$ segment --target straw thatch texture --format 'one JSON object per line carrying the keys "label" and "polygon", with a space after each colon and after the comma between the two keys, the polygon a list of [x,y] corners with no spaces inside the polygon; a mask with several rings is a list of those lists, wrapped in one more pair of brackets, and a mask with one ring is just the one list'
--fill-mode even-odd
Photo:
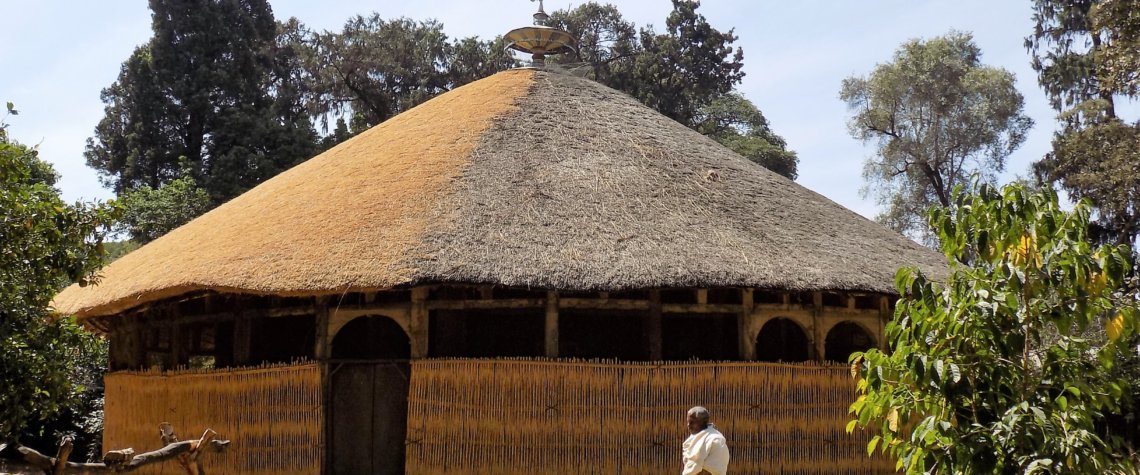
{"label": "straw thatch texture", "polygon": [[200,289],[286,295],[317,295],[429,282],[481,283],[568,290],[617,290],[633,288],[742,286],[771,289],[893,292],[893,277],[898,267],[916,265],[937,275],[946,269],[943,257],[739,156],[724,147],[616,91],[586,79],[540,71],[509,71],[469,84],[404,113],[279,176],[110,265],[98,287],[66,289],[55,301],[57,311],[85,316],[113,314],[140,304]]}
{"label": "straw thatch texture", "polygon": [[428,212],[452,192],[453,182],[469,162],[473,150],[493,118],[511,109],[517,97],[526,93],[532,83],[532,71],[511,71],[456,89],[397,116],[280,175],[105,267],[101,284],[87,287],[70,286],[52,302],[59,313],[83,316],[112,314],[139,304],[202,289],[270,294],[306,294],[337,293],[350,288],[388,288],[416,277],[403,258],[420,245]]}
{"label": "straw thatch texture", "polygon": [[427,360],[414,362],[409,397],[407,470],[408,474],[515,473],[574,474],[647,474],[676,473],[682,468],[680,446],[687,434],[683,421],[687,408],[702,404],[711,410],[714,423],[727,438],[732,456],[730,472],[756,474],[893,473],[893,462],[881,457],[869,458],[866,453],[867,435],[846,435],[847,407],[854,398],[854,383],[846,367],[752,363],[600,363],[510,360]]}
{"label": "straw thatch texture", "polygon": [[[221,438],[232,440],[227,452],[206,455],[204,464],[210,473],[249,474],[320,474],[323,440],[323,408],[319,369],[315,363],[238,370],[154,372],[119,372],[105,376],[105,421],[103,445],[105,449],[134,448],[137,453],[161,448],[157,427],[160,422],[171,422],[181,440],[197,438],[207,428],[213,428]],[[178,470],[176,462],[169,462],[145,467],[138,472],[148,474],[174,473]]]}
{"label": "straw thatch texture", "polygon": [[587,79],[539,71],[533,92],[520,99],[518,108],[490,128],[458,186],[455,206],[437,207],[425,238],[427,258],[415,264],[420,278],[431,281],[463,281],[557,289],[609,290],[635,288],[742,286],[790,290],[845,290],[893,293],[894,274],[902,266],[918,266],[937,275],[946,267],[944,257],[736,154],[712,140],[648,108],[631,97]]}

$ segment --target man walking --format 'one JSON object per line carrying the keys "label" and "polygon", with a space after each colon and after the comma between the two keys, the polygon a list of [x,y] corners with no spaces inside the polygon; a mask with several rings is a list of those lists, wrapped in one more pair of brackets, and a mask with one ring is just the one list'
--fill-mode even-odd
{"label": "man walking", "polygon": [[682,447],[684,466],[682,475],[695,475],[705,473],[713,475],[725,475],[730,457],[729,451],[724,437],[710,422],[710,413],[705,407],[697,406],[688,410],[686,421],[690,435],[684,442]]}

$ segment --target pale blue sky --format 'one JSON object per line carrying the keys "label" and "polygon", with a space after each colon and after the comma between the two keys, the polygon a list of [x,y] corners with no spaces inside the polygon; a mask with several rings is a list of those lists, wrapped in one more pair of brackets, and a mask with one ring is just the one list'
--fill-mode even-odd
{"label": "pale blue sky", "polygon": [[[800,158],[798,182],[870,218],[878,211],[873,202],[860,198],[862,161],[874,151],[851,138],[846,131],[846,107],[837,97],[841,79],[853,74],[866,75],[876,63],[888,61],[899,44],[911,38],[936,36],[953,29],[972,32],[983,53],[983,62],[1013,71],[1026,101],[1026,112],[1037,122],[1024,145],[1010,158],[1004,178],[1026,173],[1028,165],[1048,151],[1055,117],[1038,86],[1022,41],[1032,28],[1029,0],[918,1],[914,0],[808,1],[797,2],[705,0],[700,10],[717,29],[735,28],[745,55],[746,76],[738,89],[755,102]],[[150,14],[145,0],[0,0],[5,25],[0,35],[0,101],[15,101],[21,115],[7,118],[12,135],[23,143],[38,144],[42,157],[52,162],[63,176],[59,186],[67,200],[109,198],[113,194],[99,185],[95,172],[86,166],[82,155],[85,141],[104,112],[98,93],[116,79],[121,62],[150,36]],[[536,5],[523,0],[442,0],[427,2],[270,0],[278,20],[294,16],[315,29],[338,29],[349,16],[376,11],[385,17],[436,18],[451,37],[476,36],[488,38],[529,22]],[[660,31],[670,7],[668,0],[614,2],[628,19],[640,25],[655,24]],[[546,2],[548,11],[582,2]]]}

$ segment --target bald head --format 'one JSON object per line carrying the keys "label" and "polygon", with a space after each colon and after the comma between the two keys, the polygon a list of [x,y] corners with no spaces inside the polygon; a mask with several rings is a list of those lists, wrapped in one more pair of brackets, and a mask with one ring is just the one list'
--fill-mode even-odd
{"label": "bald head", "polygon": [[696,406],[688,409],[686,420],[690,433],[695,434],[707,428],[709,424],[710,416],[709,410],[701,406]]}

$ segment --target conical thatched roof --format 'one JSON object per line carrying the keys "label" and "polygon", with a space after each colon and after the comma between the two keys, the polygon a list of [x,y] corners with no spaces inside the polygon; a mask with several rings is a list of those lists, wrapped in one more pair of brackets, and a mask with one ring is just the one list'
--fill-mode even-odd
{"label": "conical thatched roof", "polygon": [[66,288],[54,301],[58,312],[86,316],[112,314],[147,302],[202,289],[281,295],[314,295],[399,286],[421,282],[470,282],[557,289],[612,290],[645,287],[743,286],[795,290],[853,290],[892,293],[895,270],[912,264],[938,274],[946,267],[941,256],[739,156],[623,94],[583,78],[532,70],[513,70],[453,90],[388,121],[276,177],[108,266],[98,286]]}

